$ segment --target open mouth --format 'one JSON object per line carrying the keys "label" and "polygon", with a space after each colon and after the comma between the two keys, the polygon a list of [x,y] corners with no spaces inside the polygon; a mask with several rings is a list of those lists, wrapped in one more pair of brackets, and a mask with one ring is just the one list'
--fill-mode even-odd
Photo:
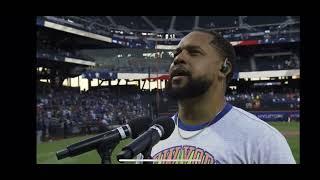
{"label": "open mouth", "polygon": [[187,76],[174,76],[173,78],[172,76],[172,81],[175,81],[180,80],[184,78],[187,78]]}
{"label": "open mouth", "polygon": [[173,71],[170,76],[172,79],[175,78],[183,77],[190,76],[190,73],[184,70],[180,69],[177,69]]}
{"label": "open mouth", "polygon": [[177,84],[175,83],[180,83],[180,82],[185,80],[189,78],[192,75],[189,72],[181,68],[173,70],[171,74],[170,73],[170,77],[172,81],[172,83]]}

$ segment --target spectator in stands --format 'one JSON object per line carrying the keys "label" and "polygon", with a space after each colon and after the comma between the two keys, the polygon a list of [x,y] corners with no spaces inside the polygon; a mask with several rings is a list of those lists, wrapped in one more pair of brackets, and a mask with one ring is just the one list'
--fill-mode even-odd
{"label": "spectator in stands", "polygon": [[258,99],[254,99],[253,103],[253,107],[256,111],[257,110],[260,108],[260,100]]}
{"label": "spectator in stands", "polygon": [[245,108],[249,110],[252,109],[252,103],[251,102],[247,102],[245,107],[247,107]]}

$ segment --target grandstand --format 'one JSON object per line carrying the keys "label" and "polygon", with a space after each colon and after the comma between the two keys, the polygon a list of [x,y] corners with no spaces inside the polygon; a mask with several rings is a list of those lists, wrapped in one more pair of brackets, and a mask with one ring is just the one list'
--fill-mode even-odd
{"label": "grandstand", "polygon": [[163,90],[168,79],[168,70],[173,58],[173,50],[183,36],[195,28],[207,28],[214,29],[228,39],[235,48],[237,55],[237,67],[236,72],[228,88],[226,97],[227,101],[234,105],[249,111],[266,121],[277,121],[300,120],[300,16],[294,16],[38,16],[37,22],[37,128],[41,133],[39,141],[43,141],[101,132],[124,124],[133,117],[146,116],[156,117],[171,115],[177,110],[176,102],[167,97]]}

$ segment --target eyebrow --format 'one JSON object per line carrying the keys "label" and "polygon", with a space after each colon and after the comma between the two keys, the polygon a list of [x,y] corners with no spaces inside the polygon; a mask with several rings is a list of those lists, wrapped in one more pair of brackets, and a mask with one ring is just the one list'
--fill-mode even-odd
{"label": "eyebrow", "polygon": [[187,51],[194,50],[198,50],[201,52],[199,53],[206,54],[206,53],[200,46],[194,45],[187,45],[184,47],[179,47],[175,49],[175,53],[180,52],[184,49],[189,50]]}

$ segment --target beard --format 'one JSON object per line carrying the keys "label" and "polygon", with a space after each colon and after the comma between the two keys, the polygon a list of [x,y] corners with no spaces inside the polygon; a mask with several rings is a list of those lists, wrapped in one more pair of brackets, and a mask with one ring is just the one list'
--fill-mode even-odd
{"label": "beard", "polygon": [[188,78],[186,85],[185,83],[185,85],[181,87],[177,87],[173,88],[172,85],[172,78],[170,77],[167,84],[166,83],[165,90],[166,94],[171,98],[175,100],[181,100],[189,98],[193,98],[201,95],[208,91],[212,83],[212,80],[209,80],[203,77],[195,79],[193,79],[191,75],[186,77]]}

